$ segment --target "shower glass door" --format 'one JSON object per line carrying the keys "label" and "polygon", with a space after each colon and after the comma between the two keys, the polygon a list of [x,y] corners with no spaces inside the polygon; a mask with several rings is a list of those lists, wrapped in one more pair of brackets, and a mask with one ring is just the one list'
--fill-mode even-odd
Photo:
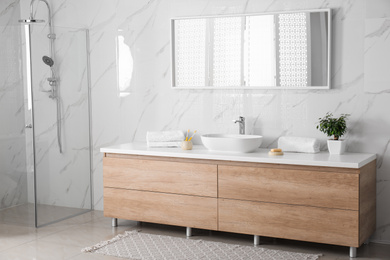
{"label": "shower glass door", "polygon": [[5,223],[9,223],[28,226],[33,224],[34,208],[28,204],[26,156],[26,142],[24,126],[25,124],[24,103],[24,96],[23,77],[21,69],[22,65],[21,41],[20,26],[8,25],[0,25],[0,167],[0,224]]}
{"label": "shower glass door", "polygon": [[27,154],[27,162],[34,170],[34,180],[28,183],[33,186],[34,194],[29,195],[34,197],[36,218],[35,223],[37,227],[56,222],[89,211],[92,207],[91,184],[90,97],[88,53],[88,31],[83,29],[74,29],[59,27],[54,27],[55,38],[54,43],[54,57],[51,57],[50,46],[50,41],[48,37],[49,30],[45,24],[22,25],[25,37],[25,83],[27,91],[26,122],[26,135],[30,136],[31,154]]}

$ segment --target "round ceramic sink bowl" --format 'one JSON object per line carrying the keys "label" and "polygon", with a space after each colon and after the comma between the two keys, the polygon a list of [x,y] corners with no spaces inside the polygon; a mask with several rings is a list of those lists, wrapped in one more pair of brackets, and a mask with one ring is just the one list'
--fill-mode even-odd
{"label": "round ceramic sink bowl", "polygon": [[254,151],[259,148],[262,142],[262,136],[256,135],[244,135],[222,134],[206,134],[201,136],[201,139],[204,145],[208,150],[215,151],[233,152],[242,153],[249,153]]}

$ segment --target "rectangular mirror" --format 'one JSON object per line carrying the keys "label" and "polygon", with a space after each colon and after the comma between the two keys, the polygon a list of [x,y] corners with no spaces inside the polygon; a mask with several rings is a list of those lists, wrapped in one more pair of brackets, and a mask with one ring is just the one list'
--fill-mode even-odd
{"label": "rectangular mirror", "polygon": [[174,88],[209,89],[243,88],[254,89],[262,88],[271,89],[330,89],[330,58],[331,12],[329,8],[320,10],[308,10],[288,12],[242,15],[177,18],[171,20],[172,42],[172,80]]}

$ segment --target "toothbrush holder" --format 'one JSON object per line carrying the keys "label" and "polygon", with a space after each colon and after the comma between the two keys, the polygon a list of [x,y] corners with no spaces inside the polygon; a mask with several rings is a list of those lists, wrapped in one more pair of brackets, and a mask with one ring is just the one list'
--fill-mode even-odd
{"label": "toothbrush holder", "polygon": [[181,145],[181,149],[184,150],[192,150],[193,146],[192,142],[190,141],[182,141]]}

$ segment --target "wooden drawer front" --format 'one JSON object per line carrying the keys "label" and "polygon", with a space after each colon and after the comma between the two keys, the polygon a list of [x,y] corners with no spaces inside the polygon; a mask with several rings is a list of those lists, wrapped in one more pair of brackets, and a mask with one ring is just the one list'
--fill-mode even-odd
{"label": "wooden drawer front", "polygon": [[376,161],[374,161],[362,167],[360,173],[360,206],[359,210],[360,216],[359,218],[360,222],[360,244],[364,243],[375,231],[376,227]]}
{"label": "wooden drawer front", "polygon": [[104,188],[104,216],[109,217],[157,223],[164,224],[198,228],[216,230],[217,228],[217,199],[215,198],[159,193],[108,188]]}
{"label": "wooden drawer front", "polygon": [[324,172],[293,170],[273,168],[264,168],[233,166],[219,166],[218,171],[218,196],[221,198],[227,198],[256,201],[292,204],[344,209],[358,210],[359,204],[358,198],[359,186],[359,175],[333,172]]}
{"label": "wooden drawer front", "polygon": [[217,197],[217,165],[190,163],[150,160],[111,158],[105,157],[103,160],[103,173],[104,187],[111,187],[140,190],[172,193],[193,195]]}
{"label": "wooden drawer front", "polygon": [[283,204],[266,203],[246,201],[219,199],[218,203],[219,217],[219,230],[223,231],[282,238],[323,243],[357,247],[359,246],[358,223],[358,211],[333,209],[313,207],[287,205]]}

